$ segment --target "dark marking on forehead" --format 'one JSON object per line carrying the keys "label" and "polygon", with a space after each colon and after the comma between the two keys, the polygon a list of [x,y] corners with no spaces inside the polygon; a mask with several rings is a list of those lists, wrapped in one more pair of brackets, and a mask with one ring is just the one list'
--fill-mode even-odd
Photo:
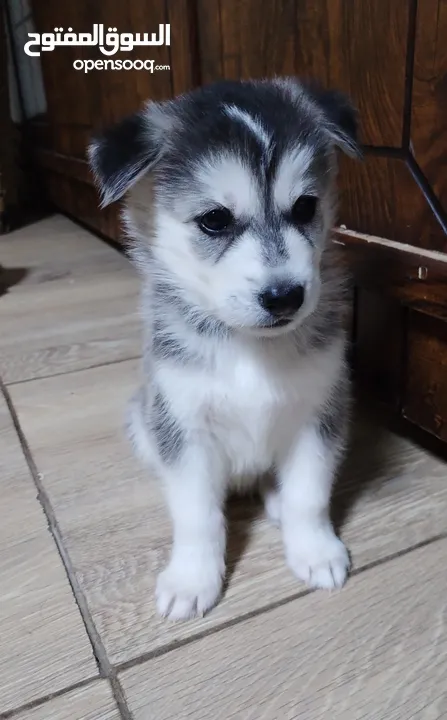
{"label": "dark marking on forehead", "polygon": [[222,104],[222,111],[233,121],[237,124],[240,123],[240,132],[258,144],[260,153],[260,159],[263,165],[267,168],[271,155],[273,138],[266,126],[261,115],[258,112],[252,113],[246,109],[234,104],[228,105]]}
{"label": "dark marking on forehead", "polygon": [[265,169],[265,177],[267,186],[272,187],[276,176],[280,160],[280,156],[277,143],[273,143],[267,165]]}
{"label": "dark marking on forehead", "polygon": [[[243,161],[255,176],[262,178],[263,182],[272,182],[282,155],[298,145],[308,145],[315,150],[327,146],[324,132],[315,122],[315,116],[310,105],[305,103],[299,108],[281,86],[272,83],[228,81],[222,81],[206,87],[199,88],[177,100],[178,126],[173,137],[174,141],[164,157],[160,178],[165,192],[174,195],[181,188],[187,189],[195,174],[195,169],[212,150],[213,153],[230,152]],[[226,110],[229,105],[260,124],[271,141],[268,153],[262,137],[241,118],[232,117]]]}

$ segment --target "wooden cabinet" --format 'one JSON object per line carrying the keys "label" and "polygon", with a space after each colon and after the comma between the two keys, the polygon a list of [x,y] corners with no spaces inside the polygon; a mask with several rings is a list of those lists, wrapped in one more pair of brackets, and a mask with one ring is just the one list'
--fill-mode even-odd
{"label": "wooden cabinet", "polygon": [[100,213],[85,158],[85,146],[92,128],[103,126],[140,107],[145,98],[163,99],[219,78],[244,78],[289,74],[317,78],[325,85],[349,92],[360,111],[364,163],[341,160],[339,219],[344,228],[336,238],[341,255],[352,270],[356,283],[355,333],[357,372],[378,398],[412,421],[447,440],[447,432],[439,418],[447,418],[446,332],[447,302],[447,0],[213,0],[82,0],[62,6],[58,0],[34,0],[35,21],[39,32],[64,24],[84,32],[96,22],[118,27],[120,31],[138,32],[166,22],[171,24],[171,46],[134,50],[130,57],[155,60],[156,64],[170,65],[171,70],[149,73],[134,71],[84,73],[73,69],[73,60],[100,57],[98,49],[60,48],[42,58],[48,105],[48,116],[34,126],[38,160],[53,201],[62,209],[111,238],[120,239],[116,207]]}
{"label": "wooden cabinet", "polygon": [[407,350],[408,360],[406,364],[402,408],[404,417],[426,429],[447,443],[447,323],[437,318],[431,317],[411,310],[408,315],[408,322],[407,326],[408,338]]}

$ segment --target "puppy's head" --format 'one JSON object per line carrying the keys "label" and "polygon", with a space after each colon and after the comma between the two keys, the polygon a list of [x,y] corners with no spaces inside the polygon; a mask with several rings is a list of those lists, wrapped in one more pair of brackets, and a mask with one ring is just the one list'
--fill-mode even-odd
{"label": "puppy's head", "polygon": [[120,199],[129,190],[124,219],[129,232],[138,245],[143,270],[171,284],[186,301],[230,327],[258,334],[272,334],[292,330],[314,309],[319,298],[321,254],[334,219],[335,199],[336,147],[350,155],[358,155],[355,113],[345,96],[304,86],[291,78],[273,80],[217,83],[164,103],[150,103],[139,113],[126,119],[90,144],[89,158],[102,194],[103,206]]}

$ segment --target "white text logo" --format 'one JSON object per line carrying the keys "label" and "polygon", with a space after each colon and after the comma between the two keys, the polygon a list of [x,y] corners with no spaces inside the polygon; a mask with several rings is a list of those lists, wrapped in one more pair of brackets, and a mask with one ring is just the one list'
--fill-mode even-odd
{"label": "white text logo", "polygon": [[154,60],[133,60],[127,59],[123,60],[119,59],[91,60],[83,60],[79,59],[74,61],[73,66],[75,70],[83,70],[85,74],[93,70],[144,70],[152,74],[155,71],[166,70],[170,70],[170,65],[155,65]]}
{"label": "white text logo", "polygon": [[[25,53],[30,56],[41,56],[41,51],[53,51],[56,47],[73,46],[79,47],[86,46],[98,46],[102,53],[109,56],[113,55],[119,51],[129,52],[136,47],[170,45],[170,24],[160,24],[158,35],[145,33],[118,33],[116,27],[109,27],[104,34],[104,24],[93,24],[93,33],[74,33],[72,28],[68,28],[68,32],[64,33],[62,28],[54,27],[54,33],[28,33],[29,40],[24,47]],[[34,51],[30,49],[37,46],[41,49]]]}

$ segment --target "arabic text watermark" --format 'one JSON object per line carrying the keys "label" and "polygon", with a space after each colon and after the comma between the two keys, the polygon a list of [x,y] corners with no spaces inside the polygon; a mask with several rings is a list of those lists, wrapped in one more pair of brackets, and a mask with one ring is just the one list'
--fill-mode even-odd
{"label": "arabic text watermark", "polygon": [[[52,51],[57,47],[67,47],[71,46],[78,47],[98,46],[99,50],[105,55],[110,56],[115,54],[119,51],[129,52],[138,47],[170,45],[170,24],[159,24],[158,36],[154,33],[134,33],[118,33],[117,27],[108,27],[104,34],[104,24],[93,24],[93,33],[74,33],[70,26],[65,34],[62,27],[55,27],[53,33],[28,33],[29,40],[24,47],[25,53],[30,56],[40,56],[42,51]],[[32,47],[41,48],[33,51]]]}

